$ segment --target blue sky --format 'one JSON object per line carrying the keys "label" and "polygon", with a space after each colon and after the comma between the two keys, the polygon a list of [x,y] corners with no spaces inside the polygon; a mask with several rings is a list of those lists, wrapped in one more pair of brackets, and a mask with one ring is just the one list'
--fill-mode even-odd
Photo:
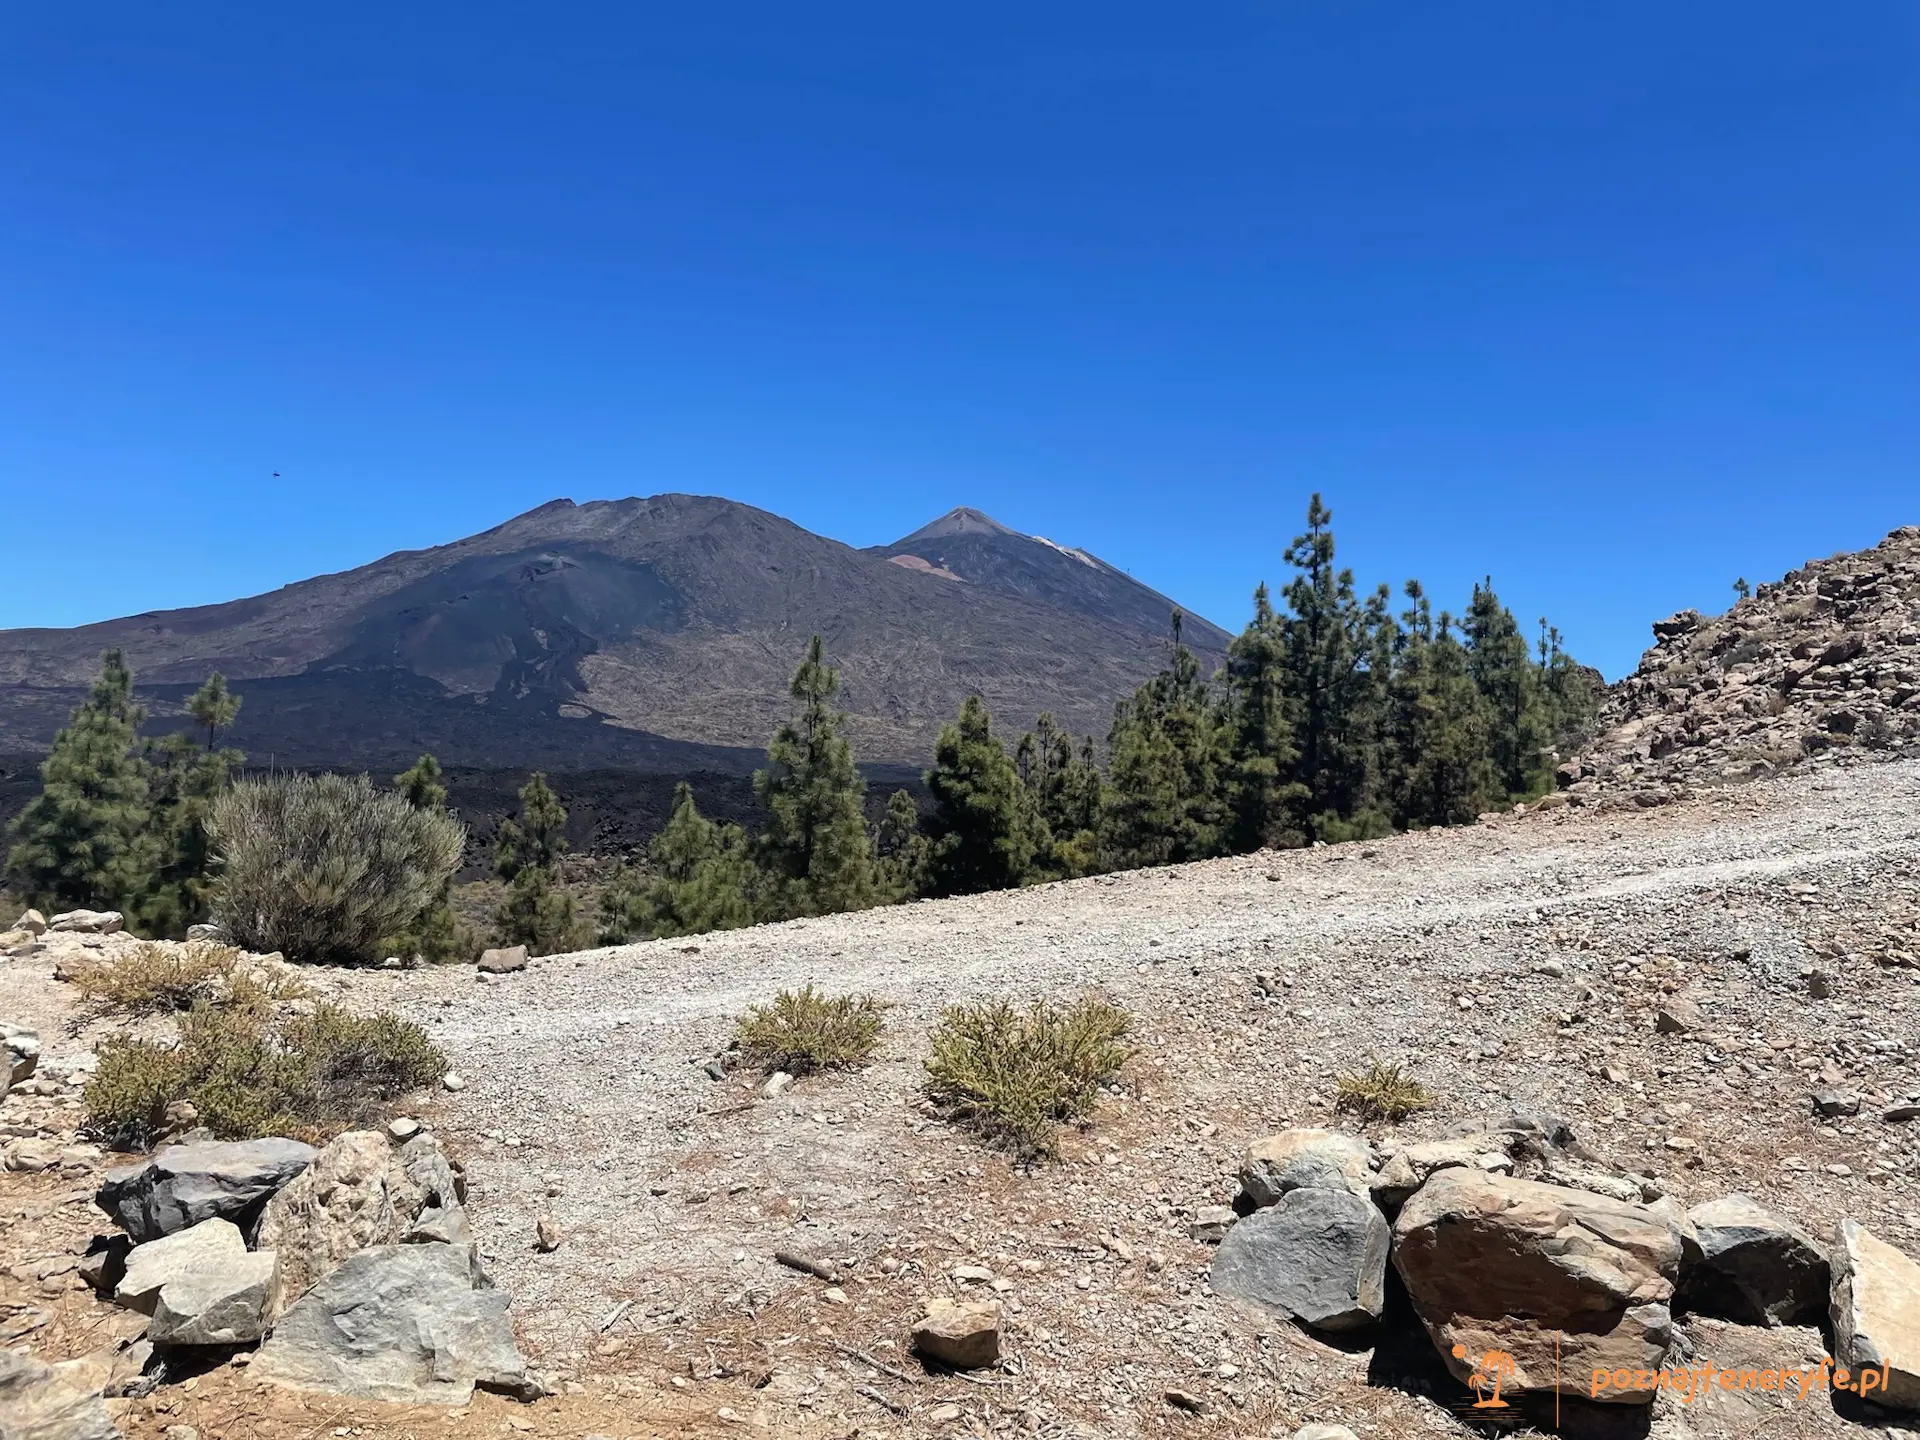
{"label": "blue sky", "polygon": [[1920,518],[1920,10],[1909,3],[1407,3],[828,5],[337,4],[12,5],[0,25],[0,487],[9,524],[0,625],[65,624],[240,595],[478,530],[543,501],[685,490],[734,496],[856,545],[889,541],[957,503],[1100,554],[1233,629],[1319,488],[1362,582],[1418,575],[1448,604],[1486,573],[1527,621],[1544,612],[1609,676],[1632,667],[1652,619],[1683,605],[1722,608],[1737,573],[1758,580]]}

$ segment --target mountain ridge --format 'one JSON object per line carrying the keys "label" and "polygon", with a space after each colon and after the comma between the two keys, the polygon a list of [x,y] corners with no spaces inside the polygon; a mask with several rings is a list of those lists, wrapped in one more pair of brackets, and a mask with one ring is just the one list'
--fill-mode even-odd
{"label": "mountain ridge", "polygon": [[[786,682],[810,634],[822,633],[842,671],[849,730],[864,759],[919,764],[966,693],[981,693],[1003,727],[1015,731],[1049,708],[1073,729],[1103,734],[1114,703],[1164,660],[1166,597],[969,510],[967,577],[891,561],[904,544],[861,551],[755,507],[716,497],[671,493],[614,500],[553,500],[476,534],[219,604],[153,611],[68,629],[0,630],[0,750],[41,747],[93,675],[101,649],[121,647],[157,710],[216,668],[256,702],[244,710],[238,743],[273,746],[287,764],[377,763],[440,746],[448,763],[517,764],[577,753],[589,763],[734,769],[759,749],[787,709]],[[974,555],[982,543],[1015,548],[1021,564]],[[1189,637],[1210,652],[1224,634],[1209,627]],[[1057,567],[1072,566],[1085,594],[1062,581]]]}

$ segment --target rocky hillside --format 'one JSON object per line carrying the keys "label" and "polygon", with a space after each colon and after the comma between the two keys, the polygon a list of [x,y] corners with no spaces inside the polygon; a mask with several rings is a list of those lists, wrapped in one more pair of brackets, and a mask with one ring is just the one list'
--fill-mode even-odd
{"label": "rocky hillside", "polygon": [[[1011,729],[1050,708],[1074,731],[1105,733],[1113,703],[1163,662],[1168,601],[1102,563],[996,527],[995,541],[1038,557],[1029,565],[968,566],[972,580],[932,563],[850,548],[763,511],[718,498],[667,495],[610,502],[555,501],[479,535],[220,605],[146,614],[72,629],[0,631],[0,753],[42,748],[88,682],[103,648],[125,648],[147,703],[164,714],[216,667],[247,697],[234,740],[256,758],[301,765],[403,764],[425,747],[450,763],[480,766],[625,767],[665,772],[750,769],[787,707],[786,684],[811,632],[823,633],[843,671],[843,699],[862,760],[924,764],[939,726],[975,691]],[[1194,620],[1188,633],[1210,645],[1221,633]]]}
{"label": "rocky hillside", "polygon": [[1920,527],[1903,527],[1872,549],[1811,562],[1712,618],[1688,609],[1654,624],[1655,643],[1634,673],[1613,686],[1603,707],[1600,734],[1582,755],[1561,767],[1560,778],[1576,801],[1613,789],[1630,789],[1649,801],[1668,797],[1676,787],[1722,784],[1767,775],[1813,758],[1868,753],[1910,753],[1920,742]]}

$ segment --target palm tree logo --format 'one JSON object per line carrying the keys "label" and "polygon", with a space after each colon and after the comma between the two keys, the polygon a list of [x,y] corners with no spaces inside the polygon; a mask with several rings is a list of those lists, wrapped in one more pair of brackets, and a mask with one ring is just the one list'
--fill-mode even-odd
{"label": "palm tree logo", "polygon": [[[1502,1384],[1517,1374],[1517,1362],[1511,1353],[1501,1350],[1489,1350],[1474,1363],[1468,1382],[1477,1397],[1472,1408],[1509,1408],[1507,1402],[1500,1397]],[[1452,1348],[1453,1357],[1466,1360],[1468,1352],[1463,1344],[1455,1343]]]}

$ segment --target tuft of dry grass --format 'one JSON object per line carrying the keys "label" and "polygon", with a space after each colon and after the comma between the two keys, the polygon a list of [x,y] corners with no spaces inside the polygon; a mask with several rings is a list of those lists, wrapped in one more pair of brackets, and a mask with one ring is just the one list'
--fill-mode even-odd
{"label": "tuft of dry grass", "polygon": [[194,940],[182,945],[148,941],[114,957],[86,963],[69,977],[77,989],[105,1012],[132,1016],[186,1012],[203,1003],[245,1009],[260,1009],[282,1001],[306,998],[310,992],[299,981],[247,963],[236,947]]}
{"label": "tuft of dry grass", "polygon": [[751,1007],[736,1023],[735,1032],[740,1051],[749,1062],[767,1071],[784,1070],[797,1076],[822,1070],[855,1068],[869,1060],[876,1048],[883,1025],[884,1005],[869,994],[829,995],[808,984],[799,991],[780,991],[769,1005]]}
{"label": "tuft of dry grass", "polygon": [[1374,1059],[1363,1071],[1338,1077],[1336,1109],[1356,1113],[1363,1120],[1400,1121],[1416,1111],[1430,1108],[1433,1102],[1431,1093],[1397,1064],[1389,1065]]}
{"label": "tuft of dry grass", "polygon": [[1092,1114],[1100,1086],[1114,1079],[1132,1052],[1122,1042],[1132,1030],[1127,1013],[1098,996],[1086,996],[1066,1007],[1039,1000],[1023,1011],[1003,1000],[947,1008],[933,1033],[926,1092],[952,1116],[1027,1159],[1058,1157],[1060,1126]]}
{"label": "tuft of dry grass", "polygon": [[373,1117],[384,1100],[437,1083],[447,1070],[447,1059],[421,1028],[386,1012],[363,1016],[324,1002],[278,1019],[266,1006],[219,1005],[201,1002],[181,1017],[178,1044],[170,1046],[127,1036],[112,1036],[99,1046],[98,1066],[84,1093],[89,1132],[121,1142],[148,1143],[165,1128],[168,1107],[182,1101],[193,1106],[199,1122],[225,1140],[278,1134],[319,1141]]}

